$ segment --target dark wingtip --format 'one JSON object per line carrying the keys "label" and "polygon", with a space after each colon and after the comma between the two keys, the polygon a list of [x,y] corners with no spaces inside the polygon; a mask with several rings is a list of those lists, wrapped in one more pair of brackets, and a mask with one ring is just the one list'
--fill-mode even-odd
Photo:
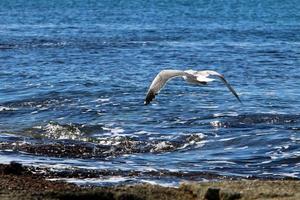
{"label": "dark wingtip", "polygon": [[240,103],[242,104],[242,102],[238,94],[234,91],[232,87],[230,86],[232,88],[232,92],[236,98],[239,102]]}
{"label": "dark wingtip", "polygon": [[232,87],[232,92],[236,98],[239,102],[239,103],[243,104],[240,98],[237,93],[233,90],[233,89]]}
{"label": "dark wingtip", "polygon": [[144,105],[148,105],[155,97],[155,93],[153,91],[149,91],[145,99],[144,104]]}
{"label": "dark wingtip", "polygon": [[225,84],[232,93],[237,99],[242,105],[242,102],[239,97],[237,93],[236,92],[229,83],[228,83],[223,75],[218,76],[220,77],[220,78]]}
{"label": "dark wingtip", "polygon": [[243,103],[237,95],[237,100],[238,98],[239,103],[243,104]]}

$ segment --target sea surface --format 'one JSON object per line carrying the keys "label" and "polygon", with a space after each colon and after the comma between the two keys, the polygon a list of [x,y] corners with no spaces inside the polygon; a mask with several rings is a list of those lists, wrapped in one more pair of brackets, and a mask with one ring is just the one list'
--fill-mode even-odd
{"label": "sea surface", "polygon": [[[221,177],[300,178],[300,1],[255,0],[251,1],[178,0],[126,1],[106,0],[100,1],[60,0],[48,1],[0,0],[0,163],[19,162],[23,164],[50,168],[54,170],[89,169],[111,172],[109,176],[95,179],[68,179],[81,184],[111,185],[122,183],[144,182],[175,186],[183,181],[192,180],[205,181]],[[174,69],[215,70],[223,74],[240,96],[242,104],[238,102],[223,84],[217,80],[203,87],[189,85],[179,78],[169,82],[152,104],[145,106],[143,102],[150,83],[159,71],[164,69]]]}

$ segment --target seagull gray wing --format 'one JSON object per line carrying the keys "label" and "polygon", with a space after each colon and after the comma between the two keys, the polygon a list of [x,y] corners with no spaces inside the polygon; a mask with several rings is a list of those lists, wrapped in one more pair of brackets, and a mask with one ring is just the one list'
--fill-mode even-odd
{"label": "seagull gray wing", "polygon": [[173,78],[178,77],[186,76],[187,75],[184,71],[178,70],[161,70],[163,71],[159,72],[152,82],[147,93],[144,103],[146,105],[150,103],[164,86],[165,86],[166,83]]}
{"label": "seagull gray wing", "polygon": [[207,78],[210,76],[215,76],[219,78],[226,86],[232,93],[237,99],[240,103],[241,101],[238,95],[234,89],[232,87],[227,81],[223,75],[215,71],[211,70],[205,70],[201,71],[197,71],[196,73],[193,74],[197,76],[197,80],[200,81],[210,80],[209,81],[214,80],[212,79]]}

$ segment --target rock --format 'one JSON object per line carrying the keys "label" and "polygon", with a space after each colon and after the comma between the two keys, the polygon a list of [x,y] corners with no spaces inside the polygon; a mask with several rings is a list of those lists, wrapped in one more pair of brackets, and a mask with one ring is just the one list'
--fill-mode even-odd
{"label": "rock", "polygon": [[4,170],[3,168],[3,173],[6,174],[20,175],[24,173],[26,171],[22,165],[22,164],[15,162],[11,162],[9,165],[5,166]]}
{"label": "rock", "polygon": [[205,194],[204,199],[207,200],[218,200],[221,198],[219,197],[220,189],[218,188],[208,188]]}
{"label": "rock", "polygon": [[236,200],[241,198],[241,194],[240,193],[224,190],[219,189],[221,188],[208,188],[205,194],[204,199],[207,200]]}

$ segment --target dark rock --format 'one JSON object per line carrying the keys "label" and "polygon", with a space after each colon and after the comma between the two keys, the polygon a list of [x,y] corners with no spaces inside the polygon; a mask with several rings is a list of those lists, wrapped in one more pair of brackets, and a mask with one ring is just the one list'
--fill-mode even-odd
{"label": "dark rock", "polygon": [[15,162],[11,162],[9,165],[5,166],[4,170],[3,168],[3,173],[6,174],[20,175],[24,173],[26,170],[22,165],[22,164]]}
{"label": "dark rock", "polygon": [[219,197],[220,189],[218,188],[208,188],[205,194],[204,199],[207,200],[218,200],[221,198]]}

